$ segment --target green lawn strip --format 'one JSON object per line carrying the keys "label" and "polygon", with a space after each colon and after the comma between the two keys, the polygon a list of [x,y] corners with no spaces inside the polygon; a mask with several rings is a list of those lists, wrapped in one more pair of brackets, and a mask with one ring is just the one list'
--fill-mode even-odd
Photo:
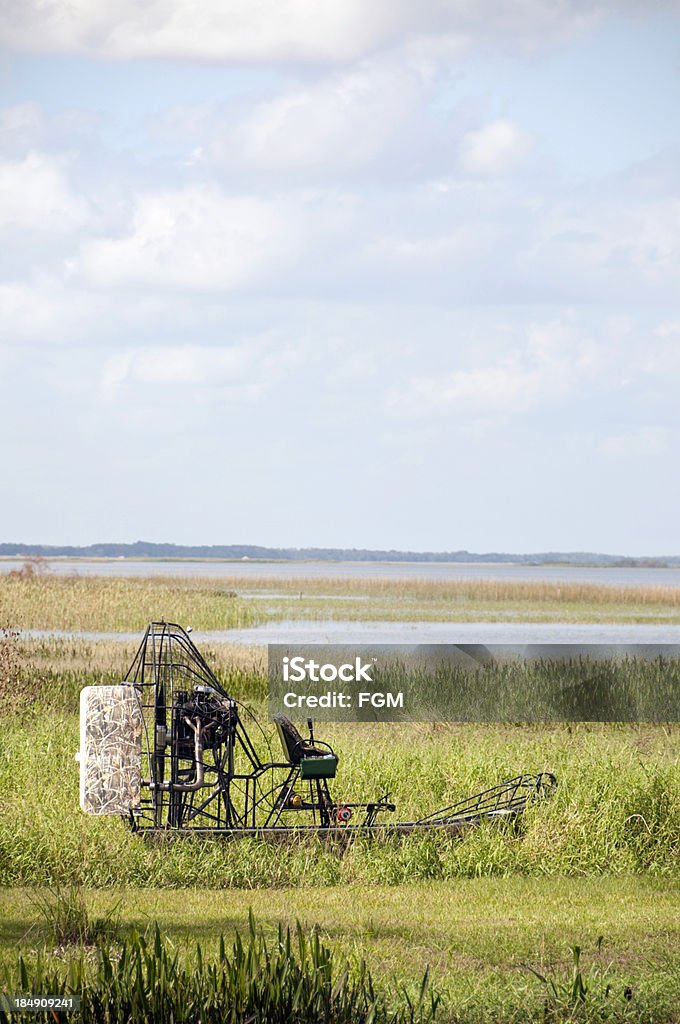
{"label": "green lawn strip", "polygon": [[[230,939],[236,929],[245,930],[249,908],[260,924],[274,931],[279,922],[291,925],[298,919],[305,928],[317,927],[323,939],[356,959],[365,957],[377,978],[417,979],[429,966],[434,983],[451,997],[469,999],[484,993],[495,1000],[510,999],[513,992],[534,984],[527,965],[543,973],[562,974],[570,970],[572,945],[583,947],[583,969],[609,967],[613,978],[634,986],[671,985],[674,970],[680,977],[680,883],[627,876],[593,879],[537,878],[475,879],[385,887],[352,886],[279,890],[182,890],[88,891],[87,900],[91,914],[105,914],[118,900],[121,926],[144,930],[154,921],[178,944],[190,950],[198,940],[205,951],[215,954],[220,933]],[[40,920],[30,889],[4,889],[0,891],[0,957],[4,963],[14,960],[17,948],[38,948],[41,940]],[[602,948],[597,952],[597,937],[604,936]]]}

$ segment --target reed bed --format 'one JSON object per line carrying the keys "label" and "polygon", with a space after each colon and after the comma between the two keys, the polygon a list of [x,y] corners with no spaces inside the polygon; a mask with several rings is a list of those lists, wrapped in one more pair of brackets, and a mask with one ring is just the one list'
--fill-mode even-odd
{"label": "reed bed", "polygon": [[32,577],[4,577],[0,579],[0,622],[14,628],[86,631],[143,631],[150,621],[162,619],[214,630],[244,627],[257,624],[257,608],[236,596],[232,590],[213,586],[200,579],[179,580],[126,578],[120,579],[69,577],[39,575]]}
{"label": "reed bed", "polygon": [[501,621],[680,622],[680,587],[625,587],[517,581],[461,580],[457,581],[313,578],[300,580],[217,578],[117,578],[44,575],[0,577],[0,623],[24,629],[115,632],[143,630],[151,619],[174,621],[203,630],[221,630],[246,627],[284,619],[320,619],[434,621]]}
{"label": "reed bed", "polygon": [[[471,666],[433,656],[424,664],[422,659],[409,659],[401,655],[384,657],[374,671],[375,688],[385,693],[403,693],[404,709],[383,710],[382,719],[397,722],[406,719],[466,722],[494,721],[539,722],[577,721],[654,722],[680,721],[680,659],[659,656],[653,659],[634,657],[597,659],[583,653],[567,658],[526,660],[516,657],[496,660],[482,666]],[[340,720],[360,717],[369,722],[376,712],[366,708],[329,712],[327,716]],[[281,702],[290,685],[275,677],[269,690]],[[316,717],[322,720],[325,712],[320,709]]]}
{"label": "reed bed", "polygon": [[508,603],[527,602],[645,605],[659,605],[671,608],[680,608],[680,587],[666,586],[639,587],[541,581],[471,579],[457,580],[434,580],[430,578],[350,578],[309,576],[292,579],[282,579],[275,577],[225,577],[212,581],[215,587],[226,587],[238,593],[258,592],[289,595],[299,598],[329,595],[336,596],[358,596],[368,598],[392,597],[396,598],[407,597],[421,601],[463,600],[481,603],[492,602]]}
{"label": "reed bed", "polygon": [[[17,636],[16,641],[17,655],[30,673],[39,675],[41,671],[54,671],[67,674],[66,679],[71,674],[110,675],[122,678],[129,667],[138,648],[140,640],[87,640],[55,637],[29,638]],[[236,668],[263,676],[266,672],[266,648],[234,644],[211,644],[201,643],[201,652],[213,668],[219,671]]]}

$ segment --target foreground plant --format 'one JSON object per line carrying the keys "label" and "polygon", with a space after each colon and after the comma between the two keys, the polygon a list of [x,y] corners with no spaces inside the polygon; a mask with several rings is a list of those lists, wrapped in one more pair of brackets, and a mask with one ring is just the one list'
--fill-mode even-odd
{"label": "foreground plant", "polygon": [[[632,986],[615,981],[609,968],[592,965],[586,973],[581,966],[581,946],[575,945],[570,947],[573,961],[571,974],[546,976],[530,967],[526,967],[541,983],[545,988],[544,1019],[546,1023],[556,1021],[599,1021],[629,1019],[639,1019],[638,1008],[632,1004],[634,997]],[[597,941],[597,952],[601,952],[604,936],[600,936]]]}
{"label": "foreground plant", "polygon": [[[116,947],[99,946],[94,964],[83,954],[64,965],[40,956],[30,969],[22,955],[15,971],[6,973],[3,983],[4,991],[81,995],[82,1010],[69,1019],[87,1024],[109,1024],[132,1021],[136,1024],[171,1021],[175,1024],[239,1024],[258,1021],[277,1024],[423,1024],[435,1021],[439,1004],[425,975],[415,1000],[403,992],[395,1010],[375,988],[371,974],[363,960],[353,969],[322,943],[316,931],[307,936],[298,923],[294,931],[280,927],[275,942],[269,943],[250,914],[246,937],[237,936],[229,953],[222,936],[217,960],[206,960],[199,944],[194,960],[185,960],[156,926],[150,938],[133,932]],[[0,1012],[0,1021],[9,1017]]]}

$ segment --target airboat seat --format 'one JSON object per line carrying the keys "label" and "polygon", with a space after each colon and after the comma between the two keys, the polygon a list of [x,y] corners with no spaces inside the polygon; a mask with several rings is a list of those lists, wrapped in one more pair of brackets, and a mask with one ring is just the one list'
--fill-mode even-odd
{"label": "airboat seat", "polygon": [[328,744],[320,742],[312,742],[303,738],[294,724],[284,714],[278,713],[273,716],[286,761],[301,768],[301,775],[302,779],[319,778],[335,778],[338,759]]}

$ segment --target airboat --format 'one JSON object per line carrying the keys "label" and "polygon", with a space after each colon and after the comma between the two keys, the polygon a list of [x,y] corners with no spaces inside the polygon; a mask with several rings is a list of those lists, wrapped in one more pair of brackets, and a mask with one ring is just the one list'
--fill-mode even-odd
{"label": "airboat", "polygon": [[[277,736],[270,736],[247,706],[227,693],[185,629],[174,623],[152,622],[147,628],[131,666],[121,684],[84,687],[81,693],[80,744],[80,805],[85,813],[122,816],[134,832],[145,834],[175,833],[227,837],[304,835],[339,836],[406,834],[435,829],[455,833],[486,820],[507,820],[519,817],[531,801],[548,798],[557,786],[553,773],[521,774],[411,822],[393,822],[389,816],[397,810],[388,793],[364,803],[340,800],[334,793],[340,757],[330,745],[315,737],[312,719],[307,720],[308,736],[304,738],[294,723],[280,713],[273,717]],[[277,742],[278,754],[272,748],[272,738]]]}

